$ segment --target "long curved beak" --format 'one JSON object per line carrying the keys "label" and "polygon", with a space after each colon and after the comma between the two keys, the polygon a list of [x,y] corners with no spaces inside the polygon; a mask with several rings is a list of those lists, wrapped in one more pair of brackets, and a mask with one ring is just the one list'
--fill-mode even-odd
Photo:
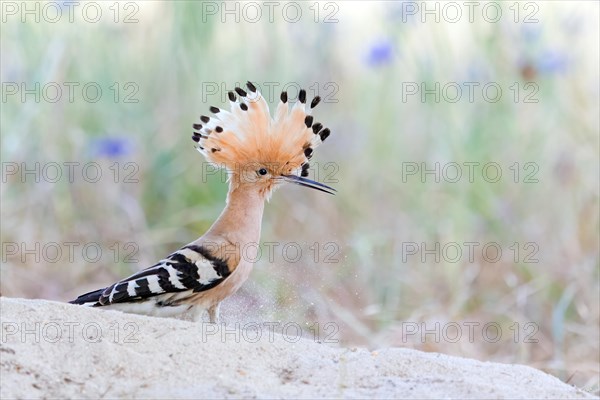
{"label": "long curved beak", "polygon": [[328,186],[318,182],[302,177],[294,175],[282,175],[282,177],[285,181],[321,191],[330,194],[335,195],[336,190]]}

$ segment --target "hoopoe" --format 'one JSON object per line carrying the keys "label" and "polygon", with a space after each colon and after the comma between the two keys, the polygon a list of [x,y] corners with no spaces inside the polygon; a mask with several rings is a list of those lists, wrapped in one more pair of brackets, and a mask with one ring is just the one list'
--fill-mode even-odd
{"label": "hoopoe", "polygon": [[314,121],[310,111],[321,101],[317,95],[307,107],[305,90],[300,90],[295,104],[290,110],[286,91],[282,92],[273,119],[266,102],[254,84],[247,82],[248,92],[238,87],[228,94],[232,111],[209,107],[214,117],[200,116],[201,123],[193,124],[194,132],[192,138],[197,144],[196,148],[210,164],[227,169],[229,184],[226,205],[220,216],[203,236],[167,256],[156,264],[109,286],[80,296],[70,303],[117,310],[138,314],[165,317],[188,315],[194,321],[201,320],[203,313],[207,310],[211,323],[219,322],[219,303],[238,290],[248,278],[257,255],[264,205],[276,187],[286,181],[332,194],[335,189],[307,178],[310,160],[314,149],[329,136],[331,130]]}

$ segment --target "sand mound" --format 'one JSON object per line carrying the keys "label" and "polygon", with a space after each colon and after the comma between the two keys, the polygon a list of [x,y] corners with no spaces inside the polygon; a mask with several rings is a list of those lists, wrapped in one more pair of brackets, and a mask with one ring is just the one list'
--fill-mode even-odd
{"label": "sand mound", "polygon": [[368,398],[594,398],[588,394],[535,369],[524,366],[490,363],[398,348],[383,349],[373,352],[363,349],[349,349],[318,343],[311,339],[294,337],[295,330],[257,323],[252,329],[240,330],[230,326],[199,324],[173,319],[150,318],[47,301],[0,298],[2,337],[0,345],[1,398],[213,398],[217,397],[270,398]]}

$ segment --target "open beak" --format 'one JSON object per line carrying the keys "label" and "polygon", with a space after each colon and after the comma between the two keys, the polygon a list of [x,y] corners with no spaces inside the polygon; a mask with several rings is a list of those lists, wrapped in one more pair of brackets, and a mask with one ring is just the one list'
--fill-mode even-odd
{"label": "open beak", "polygon": [[328,186],[318,182],[302,177],[294,175],[281,175],[284,181],[292,183],[318,190],[326,193],[334,195],[336,190]]}

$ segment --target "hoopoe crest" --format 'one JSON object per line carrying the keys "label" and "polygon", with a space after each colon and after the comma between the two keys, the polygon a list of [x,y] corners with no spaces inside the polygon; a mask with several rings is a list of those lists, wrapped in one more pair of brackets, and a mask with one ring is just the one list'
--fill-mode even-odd
{"label": "hoopoe crest", "polygon": [[220,302],[237,291],[249,276],[256,256],[250,254],[246,259],[239,250],[249,244],[258,244],[265,201],[276,187],[286,181],[332,194],[336,190],[321,183],[308,179],[309,162],[315,148],[329,136],[331,130],[314,121],[311,111],[321,100],[317,95],[307,106],[305,90],[300,90],[297,102],[290,108],[286,91],[282,95],[272,118],[267,103],[255,86],[248,81],[248,92],[238,87],[228,95],[232,110],[226,111],[213,106],[209,108],[215,117],[201,116],[200,123],[193,124],[194,132],[192,138],[197,144],[197,150],[204,155],[208,162],[227,169],[229,176],[229,189],[226,207],[218,218],[204,235],[169,255],[157,263],[110,286],[81,295],[70,303],[99,307],[104,307],[133,313],[165,317],[187,315],[197,321],[207,309],[211,323],[218,320]]}
{"label": "hoopoe crest", "polygon": [[216,107],[210,107],[210,111],[214,114],[214,119],[204,115],[200,117],[201,123],[194,124],[195,133],[192,137],[198,144],[197,148],[206,158],[210,162],[229,171],[234,185],[242,183],[255,183],[260,185],[267,194],[280,182],[289,181],[331,193],[331,188],[307,179],[297,179],[308,176],[309,163],[314,151],[330,134],[330,130],[314,120],[311,112],[321,100],[319,96],[313,98],[310,104],[306,104],[306,90],[300,90],[295,106],[289,107],[287,92],[282,92],[274,116],[270,116],[268,105],[253,83],[247,82],[248,92],[240,88],[228,93],[232,111],[222,110]]}

